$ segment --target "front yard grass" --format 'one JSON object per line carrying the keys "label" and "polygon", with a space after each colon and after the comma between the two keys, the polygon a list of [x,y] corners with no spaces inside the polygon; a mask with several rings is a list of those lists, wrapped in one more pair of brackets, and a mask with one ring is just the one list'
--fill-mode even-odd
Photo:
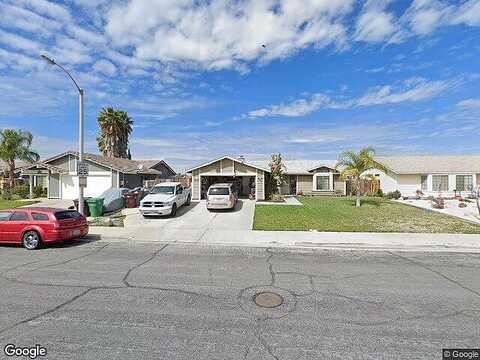
{"label": "front yard grass", "polygon": [[254,223],[254,230],[289,230],[306,231],[311,230],[335,232],[407,232],[430,233],[480,233],[480,226],[446,215],[425,210],[379,198],[362,198],[362,208],[356,208],[354,197],[299,197],[304,206],[256,205]]}
{"label": "front yard grass", "polygon": [[37,201],[27,201],[9,200],[0,200],[0,209],[16,208],[18,207],[25,206],[37,203]]}

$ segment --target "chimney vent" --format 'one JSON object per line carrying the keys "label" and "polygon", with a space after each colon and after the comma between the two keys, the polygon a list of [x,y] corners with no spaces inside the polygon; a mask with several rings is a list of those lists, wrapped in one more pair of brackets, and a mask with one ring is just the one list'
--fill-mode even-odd
{"label": "chimney vent", "polygon": [[239,155],[241,156],[238,156],[238,161],[240,161],[242,163],[246,162],[245,161],[245,157],[243,155]]}

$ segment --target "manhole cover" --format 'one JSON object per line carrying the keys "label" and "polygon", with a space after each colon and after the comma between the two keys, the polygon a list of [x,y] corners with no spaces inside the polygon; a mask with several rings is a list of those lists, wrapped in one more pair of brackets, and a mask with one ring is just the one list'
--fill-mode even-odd
{"label": "manhole cover", "polygon": [[278,294],[271,292],[261,292],[256,294],[253,298],[253,300],[257,306],[265,308],[274,308],[279,306],[282,305],[284,300],[283,297]]}

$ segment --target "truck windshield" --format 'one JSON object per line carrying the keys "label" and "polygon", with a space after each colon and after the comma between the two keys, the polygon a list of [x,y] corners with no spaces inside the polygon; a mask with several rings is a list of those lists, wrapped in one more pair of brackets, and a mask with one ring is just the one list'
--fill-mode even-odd
{"label": "truck windshield", "polygon": [[175,187],[173,186],[156,186],[152,188],[150,192],[152,194],[169,194],[173,195],[175,192]]}

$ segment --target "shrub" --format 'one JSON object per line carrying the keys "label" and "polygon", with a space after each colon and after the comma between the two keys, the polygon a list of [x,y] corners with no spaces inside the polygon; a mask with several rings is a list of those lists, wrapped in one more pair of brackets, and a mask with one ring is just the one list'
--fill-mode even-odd
{"label": "shrub", "polygon": [[29,197],[29,185],[27,184],[17,184],[19,185],[15,185],[11,190],[11,192],[12,196],[16,195],[17,196],[21,199],[24,199]]}
{"label": "shrub", "polygon": [[394,199],[396,200],[400,198],[401,196],[401,194],[399,190],[396,190],[392,192],[388,192],[386,195],[386,198],[389,199]]}
{"label": "shrub", "polygon": [[443,198],[441,197],[437,197],[432,200],[432,207],[438,209],[444,209],[445,207],[445,203]]}
{"label": "shrub", "polygon": [[376,196],[379,197],[384,197],[384,194],[382,189],[380,188],[379,188],[376,193]]}
{"label": "shrub", "polygon": [[339,196],[343,195],[343,190],[340,189],[336,189],[335,191],[335,195]]}
{"label": "shrub", "polygon": [[33,194],[35,198],[47,197],[47,189],[42,187],[43,186],[35,186],[33,189]]}

